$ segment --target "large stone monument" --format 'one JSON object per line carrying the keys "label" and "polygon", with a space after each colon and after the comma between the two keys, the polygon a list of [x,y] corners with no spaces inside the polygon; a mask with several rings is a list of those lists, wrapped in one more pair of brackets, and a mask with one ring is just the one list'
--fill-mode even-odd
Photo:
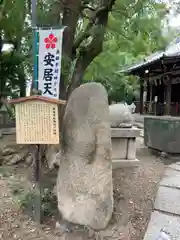
{"label": "large stone monument", "polygon": [[96,230],[105,228],[108,224],[111,218],[113,210],[113,196],[112,173],[111,148],[111,136],[109,120],[109,111],[107,94],[105,89],[101,84],[95,83],[86,83],[74,90],[69,99],[67,104],[63,121],[63,129],[61,147],[61,158],[57,182],[57,188],[58,208],[64,220],[66,220],[72,223],[83,225],[87,225]]}
{"label": "large stone monument", "polygon": [[109,111],[111,126],[112,151],[112,163],[113,169],[136,166],[140,163],[138,159],[136,159],[136,139],[140,134],[140,130],[134,127],[133,126],[133,117],[129,106],[124,104],[125,103],[120,103],[116,104],[113,104],[109,106]]}

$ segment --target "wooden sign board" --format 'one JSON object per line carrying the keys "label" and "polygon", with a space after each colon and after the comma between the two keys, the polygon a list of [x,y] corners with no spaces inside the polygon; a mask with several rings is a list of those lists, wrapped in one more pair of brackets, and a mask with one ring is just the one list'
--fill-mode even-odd
{"label": "wooden sign board", "polygon": [[54,100],[48,101],[43,101],[44,97],[33,97],[29,97],[29,99],[24,101],[20,100],[17,102],[14,101],[15,105],[16,119],[16,140],[18,144],[59,144],[59,132],[58,109],[58,104],[52,101]]}

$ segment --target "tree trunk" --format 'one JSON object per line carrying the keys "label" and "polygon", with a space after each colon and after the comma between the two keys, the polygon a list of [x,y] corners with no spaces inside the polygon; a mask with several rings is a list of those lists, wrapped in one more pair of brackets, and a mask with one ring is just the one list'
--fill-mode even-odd
{"label": "tree trunk", "polygon": [[[81,33],[79,37],[75,41],[75,35],[76,29],[81,11],[81,0],[65,0],[64,3],[62,25],[66,27],[64,31],[63,44],[63,60],[66,64],[65,63],[66,69],[61,73],[60,90],[60,98],[67,100],[73,90],[81,84],[85,71],[89,65],[94,59],[97,56],[102,52],[103,46],[104,37],[106,29],[108,18],[109,11],[111,10],[115,0],[100,0],[99,5],[95,11],[94,15],[85,31]],[[81,43],[89,36],[89,32],[93,26],[97,29],[93,32],[95,32],[90,43],[84,47],[80,47]],[[63,118],[65,108],[61,108],[59,112],[59,117],[60,127],[62,127],[61,123]],[[72,76],[70,72],[71,66],[74,61],[76,60]],[[48,148],[47,150],[46,156],[48,156]],[[69,86],[67,86],[69,82]]]}
{"label": "tree trunk", "polygon": [[81,0],[75,0],[77,1],[71,0],[66,0],[64,4],[63,14],[62,25],[66,27],[64,31],[63,42],[63,49],[62,47],[63,57],[64,61],[66,61],[66,69],[64,74],[62,73],[61,72],[60,91],[60,98],[65,99],[67,99],[67,91],[66,85],[68,81],[69,76],[65,73],[70,73],[71,62],[73,53],[73,45],[75,36],[76,28],[79,18],[81,6]]}

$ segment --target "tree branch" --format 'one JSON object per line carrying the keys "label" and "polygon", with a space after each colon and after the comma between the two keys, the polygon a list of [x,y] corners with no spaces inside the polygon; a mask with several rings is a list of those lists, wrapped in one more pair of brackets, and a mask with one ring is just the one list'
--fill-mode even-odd
{"label": "tree branch", "polygon": [[91,18],[85,30],[81,33],[80,34],[75,41],[73,47],[73,52],[76,52],[76,50],[84,40],[91,36],[90,31],[94,25],[95,24],[97,23],[97,19],[101,14],[101,13],[105,12],[109,13],[110,10],[111,12],[112,7],[115,3],[116,0],[112,0],[106,5],[104,5],[104,4],[100,6],[100,7],[95,10],[94,8],[93,11],[95,11],[95,12]]}
{"label": "tree branch", "polygon": [[[95,22],[97,29],[96,33],[93,37],[92,41],[89,45],[85,47],[80,49],[79,56],[77,60],[75,65],[75,69],[72,77],[71,82],[68,88],[68,96],[70,95],[74,88],[75,88],[79,85],[82,78],[86,69],[96,56],[97,56],[102,52],[104,37],[105,32],[108,20],[108,16],[109,12],[112,8],[112,7],[115,3],[116,0],[110,0],[106,5],[103,4],[97,9],[93,19],[94,22],[91,22],[92,26],[90,25],[91,28]],[[84,41],[83,37],[87,36],[85,30],[82,34],[81,39],[79,39],[79,44],[80,40]],[[103,0],[104,3],[108,0]]]}
{"label": "tree branch", "polygon": [[82,7],[83,10],[86,9],[93,11],[97,10],[96,9],[86,4],[83,4]]}
{"label": "tree branch", "polygon": [[80,45],[83,41],[89,37],[90,37],[90,31],[92,28],[94,23],[91,21],[90,21],[87,26],[85,30],[79,34],[79,35],[76,39],[73,46],[73,52],[76,52],[76,50]]}

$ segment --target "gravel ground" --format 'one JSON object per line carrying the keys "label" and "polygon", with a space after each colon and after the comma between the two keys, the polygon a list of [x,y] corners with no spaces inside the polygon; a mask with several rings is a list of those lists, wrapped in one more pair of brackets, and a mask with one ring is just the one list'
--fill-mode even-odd
{"label": "gravel ground", "polygon": [[117,192],[116,194],[121,196],[121,199],[119,200],[115,198],[115,204],[116,208],[115,212],[119,212],[122,214],[116,218],[120,221],[119,225],[125,224],[128,221],[131,225],[131,240],[143,240],[144,235],[150,218],[150,214],[152,210],[154,201],[158,187],[159,182],[163,176],[164,170],[164,164],[155,157],[151,155],[148,151],[142,147],[139,151],[139,158],[141,162],[139,168],[135,169],[130,168],[121,170],[116,170],[113,175],[114,181],[114,188]]}
{"label": "gravel ground", "polygon": [[[142,240],[146,230],[159,182],[163,175],[164,171],[164,164],[155,157],[150,154],[144,147],[142,143],[142,139],[138,139],[138,157],[141,161],[140,167],[136,168],[130,168],[120,169],[113,172],[115,208],[111,223],[107,231],[102,231],[100,234],[105,236],[104,239],[129,240]],[[87,236],[84,232],[68,234],[69,235],[58,236],[54,226],[40,226],[32,222],[20,212],[10,193],[10,187],[11,183],[18,179],[23,182],[24,186],[29,185],[25,183],[27,173],[23,171],[23,176],[18,173],[16,168],[16,172],[12,169],[11,177],[7,176],[0,177],[0,207],[1,211],[0,216],[0,239],[5,240],[19,239],[28,240],[32,239],[36,240],[55,239],[73,240],[98,239],[97,235],[91,234]],[[8,139],[8,143],[10,143],[10,139]],[[22,169],[18,169],[22,172]]]}

